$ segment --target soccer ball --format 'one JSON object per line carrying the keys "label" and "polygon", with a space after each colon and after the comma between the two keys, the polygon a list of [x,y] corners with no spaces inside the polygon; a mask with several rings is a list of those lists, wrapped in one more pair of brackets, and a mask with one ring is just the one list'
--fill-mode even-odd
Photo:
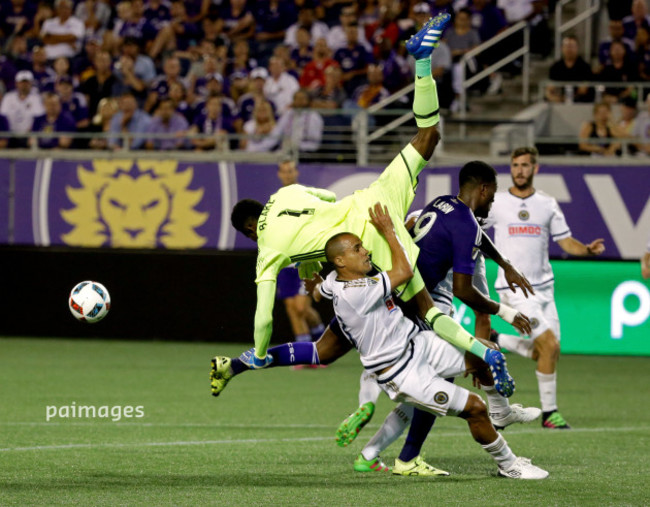
{"label": "soccer ball", "polygon": [[69,308],[72,314],[77,319],[89,323],[95,323],[103,319],[107,314],[110,308],[111,302],[109,293],[103,285],[94,281],[84,281],[79,283],[72,289],[69,299]]}

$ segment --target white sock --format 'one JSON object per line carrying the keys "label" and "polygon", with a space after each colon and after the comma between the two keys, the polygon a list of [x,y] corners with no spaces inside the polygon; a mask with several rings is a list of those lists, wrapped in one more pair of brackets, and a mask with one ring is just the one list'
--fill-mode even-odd
{"label": "white sock", "polygon": [[498,345],[510,351],[518,354],[524,357],[532,358],[534,346],[534,339],[524,339],[518,336],[500,333],[498,336]]}
{"label": "white sock", "polygon": [[546,374],[536,371],[540,396],[541,408],[543,412],[548,412],[553,410],[557,410],[557,372]]}
{"label": "white sock", "polygon": [[364,370],[361,376],[360,381],[359,402],[359,406],[361,406],[368,402],[376,403],[379,396],[382,390],[377,381],[377,376]]}
{"label": "white sock", "polygon": [[516,461],[516,457],[512,452],[504,438],[499,434],[496,440],[489,444],[481,446],[494,458],[500,468],[506,470]]}
{"label": "white sock", "polygon": [[414,408],[413,406],[400,403],[390,412],[377,432],[363,449],[361,453],[366,460],[371,460],[379,456],[381,452],[394,442],[404,431],[408,426],[412,420]]}
{"label": "white sock", "polygon": [[499,394],[494,386],[481,386],[481,388],[486,394],[488,401],[488,411],[490,415],[497,416],[505,416],[510,413],[510,408],[508,399]]}

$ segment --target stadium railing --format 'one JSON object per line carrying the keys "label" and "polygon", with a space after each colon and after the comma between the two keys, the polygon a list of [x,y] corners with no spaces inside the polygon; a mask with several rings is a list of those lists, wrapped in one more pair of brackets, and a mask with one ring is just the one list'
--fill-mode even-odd
{"label": "stadium railing", "polygon": [[[565,89],[576,87],[586,87],[594,89],[594,103],[598,103],[602,100],[604,93],[607,88],[633,88],[635,97],[637,101],[638,105],[642,105],[644,101],[645,91],[650,89],[650,81],[609,82],[601,81],[564,81],[544,80],[539,82],[538,95],[537,100],[541,102],[545,100],[545,90],[550,86]],[[566,103],[573,103],[572,97],[568,93],[568,98],[564,98]]]}
{"label": "stadium railing", "polygon": [[[19,134],[11,133],[0,133],[0,138],[31,139],[32,147],[0,149],[0,159],[26,159],[43,158],[81,160],[91,158],[114,159],[129,157],[157,159],[180,158],[192,161],[215,161],[261,163],[276,163],[286,157],[308,163],[334,163],[381,166],[390,161],[403,145],[408,143],[414,134],[413,113],[398,102],[412,91],[412,85],[369,109],[319,110],[325,121],[321,145],[317,150],[302,150],[297,140],[301,137],[297,131],[282,138],[277,149],[269,152],[246,151],[237,148],[240,140],[249,137],[243,134],[215,135],[187,135],[185,139],[216,139],[215,147],[207,150],[182,149],[178,150],[165,150],[129,149],[132,139],[178,139],[176,134],[121,133],[117,136],[109,133],[59,132]],[[469,153],[482,157],[488,152],[497,132],[501,132],[504,146],[527,144],[564,145],[578,140],[570,139],[572,133],[539,132],[535,120],[527,117],[478,119],[442,118],[440,126],[443,140],[438,146],[434,156],[436,161],[465,156]],[[117,137],[126,148],[97,150],[76,147],[91,139],[113,139]],[[71,136],[76,141],[70,149],[42,149],[37,147],[37,140]],[[627,138],[620,140],[626,147],[645,140]],[[391,109],[396,103],[399,107]]]}
{"label": "stadium railing", "polygon": [[[522,71],[522,103],[527,104],[529,100],[530,56],[530,27],[526,21],[521,21],[464,54],[460,62],[461,70],[461,91],[459,99],[460,107],[460,117],[465,118],[467,110],[467,95],[470,88],[500,69],[520,58],[523,58]],[[516,40],[515,37],[521,34],[523,35],[523,45],[516,49],[481,71],[468,78],[466,73],[468,64],[487,50],[507,39]]]}

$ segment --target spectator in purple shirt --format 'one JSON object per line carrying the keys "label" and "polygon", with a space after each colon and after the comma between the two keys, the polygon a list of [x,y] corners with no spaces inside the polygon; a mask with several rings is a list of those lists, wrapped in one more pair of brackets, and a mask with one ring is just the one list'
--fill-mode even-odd
{"label": "spectator in purple shirt", "polygon": [[646,4],[646,0],[633,0],[631,10],[631,14],[623,18],[624,37],[633,40],[636,38],[637,31],[639,27],[650,28],[650,17],[648,14],[648,9]]}
{"label": "spectator in purple shirt", "polygon": [[74,119],[76,130],[81,130],[87,127],[90,122],[89,113],[86,100],[83,94],[75,91],[74,90],[71,78],[65,76],[58,79],[55,88],[55,93],[59,96],[61,105],[62,111],[67,113]]}
{"label": "spectator in purple shirt", "polygon": [[389,96],[390,92],[383,86],[383,66],[372,64],[368,66],[367,73],[367,84],[359,86],[354,92],[353,96],[352,96],[355,103],[358,107],[365,109]]}
{"label": "spectator in purple shirt", "polygon": [[261,64],[266,66],[275,46],[283,41],[286,34],[286,30],[296,21],[297,13],[295,5],[293,1],[285,0],[261,0],[256,3],[255,19],[257,24],[255,38],[257,45],[257,56]]}
{"label": "spectator in purple shirt", "polygon": [[170,86],[168,94],[169,98],[171,98],[174,104],[175,110],[180,113],[185,117],[189,124],[193,123],[194,113],[194,109],[189,104],[186,99],[186,91],[182,83],[176,82]]}
{"label": "spectator in purple shirt", "polygon": [[161,30],[171,19],[170,9],[168,4],[162,0],[149,0],[146,5],[143,15],[156,30],[157,31]]}
{"label": "spectator in purple shirt", "polygon": [[196,119],[202,114],[206,114],[207,100],[208,98],[216,96],[220,98],[221,107],[220,118],[220,122],[221,128],[230,133],[236,133],[241,132],[242,125],[243,123],[239,115],[239,112],[235,103],[232,99],[222,94],[217,87],[211,87],[212,79],[208,84],[205,99],[200,101],[194,105],[194,115]]}
{"label": "spectator in purple shirt", "polygon": [[291,59],[300,76],[305,66],[313,59],[313,51],[310,32],[304,27],[299,27],[296,34],[297,46],[291,50]]}
{"label": "spectator in purple shirt", "polygon": [[153,137],[147,140],[144,147],[149,150],[172,150],[183,149],[187,147],[187,143],[186,136],[189,126],[187,121],[183,115],[175,110],[174,103],[171,98],[167,97],[160,100],[157,110],[148,128],[147,132],[151,134],[156,134],[173,135],[173,137],[167,137],[163,138]]}
{"label": "spectator in purple shirt", "polygon": [[163,64],[163,74],[158,76],[151,85],[144,108],[147,113],[154,110],[159,100],[168,95],[169,87],[173,82],[183,82],[181,75],[181,67],[180,60],[175,57],[168,57]]}
{"label": "spectator in purple shirt", "polygon": [[316,19],[314,8],[309,3],[304,3],[298,13],[298,21],[292,25],[287,29],[284,41],[284,44],[292,48],[296,46],[296,37],[297,29],[302,26],[308,29],[311,35],[311,40],[316,40],[320,38],[327,38],[329,29],[326,24]]}
{"label": "spectator in purple shirt", "polygon": [[225,34],[230,40],[234,41],[242,39],[248,39],[252,37],[255,31],[255,20],[253,14],[247,7],[246,0],[230,0],[228,4],[221,10],[221,17],[224,22],[224,30]]}
{"label": "spectator in purple shirt", "polygon": [[34,77],[34,83],[40,91],[45,91],[46,87],[56,78],[56,72],[47,64],[47,56],[44,47],[39,45],[35,45],[32,50],[32,65],[31,70]]}
{"label": "spectator in purple shirt", "polygon": [[610,20],[608,25],[609,31],[609,36],[605,41],[600,42],[598,50],[598,57],[601,70],[606,65],[611,64],[610,49],[612,42],[616,41],[621,42],[625,45],[628,58],[632,57],[634,54],[635,46],[634,41],[624,37],[624,30],[622,21],[618,20]]}
{"label": "spectator in purple shirt", "polygon": [[[214,149],[221,135],[222,139],[227,133],[233,133],[232,125],[227,116],[224,116],[224,111],[222,98],[216,95],[212,95],[207,98],[203,111],[197,114],[189,131],[190,134],[194,134],[213,135],[213,137],[192,139],[193,146],[198,150]],[[230,114],[225,110],[226,115]]]}
{"label": "spectator in purple shirt", "polygon": [[228,62],[226,66],[225,74],[229,75],[235,72],[243,72],[247,74],[254,68],[258,66],[257,60],[251,57],[251,50],[248,40],[240,39],[233,44],[233,57]]}
{"label": "spectator in purple shirt", "polygon": [[36,14],[36,7],[34,3],[23,0],[11,0],[3,3],[2,8],[2,14],[0,22],[0,30],[5,40],[14,35],[23,34],[29,30],[33,25],[33,21]]}
{"label": "spectator in purple shirt", "polygon": [[[43,97],[43,104],[45,111],[44,115],[36,117],[32,126],[32,132],[49,133],[59,132],[64,133],[72,133],[76,131],[75,122],[73,118],[66,112],[62,111],[62,109],[59,97],[53,93],[45,93]],[[58,137],[42,137],[38,139],[34,137],[29,140],[31,145],[37,144],[40,149],[65,149],[70,147],[74,137],[62,135]]]}
{"label": "spectator in purple shirt", "polygon": [[140,40],[142,44],[146,47],[155,39],[158,31],[154,25],[144,16],[145,9],[143,0],[130,0],[131,8],[131,15],[122,26],[119,32],[119,43],[126,37],[131,37]]}
{"label": "spectator in purple shirt", "polygon": [[[262,99],[266,100],[264,92],[264,87],[269,75],[267,70],[262,67],[258,67],[251,72],[249,82],[249,91],[240,97],[237,102],[238,109],[241,117],[244,123],[251,119],[256,102]],[[272,101],[271,104],[274,108]]]}
{"label": "spectator in purple shirt", "polygon": [[344,87],[348,93],[352,93],[356,88],[364,83],[369,63],[372,63],[372,57],[358,41],[358,27],[357,23],[353,22],[346,27],[345,31],[347,38],[347,45],[337,50],[333,57],[339,64],[343,72]]}
{"label": "spectator in purple shirt", "polygon": [[183,0],[172,0],[170,12],[171,14],[171,21],[159,31],[155,39],[148,52],[151,58],[156,59],[163,50],[174,50],[185,51],[199,39],[201,33],[198,25],[190,20]]}

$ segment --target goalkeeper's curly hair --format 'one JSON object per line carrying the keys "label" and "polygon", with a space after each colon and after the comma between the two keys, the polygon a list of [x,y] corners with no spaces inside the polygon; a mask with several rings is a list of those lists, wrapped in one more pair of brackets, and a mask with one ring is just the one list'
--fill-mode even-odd
{"label": "goalkeeper's curly hair", "polygon": [[231,215],[231,222],[234,228],[240,232],[246,233],[244,226],[247,219],[251,218],[258,219],[264,207],[262,203],[252,199],[243,199],[234,206]]}

